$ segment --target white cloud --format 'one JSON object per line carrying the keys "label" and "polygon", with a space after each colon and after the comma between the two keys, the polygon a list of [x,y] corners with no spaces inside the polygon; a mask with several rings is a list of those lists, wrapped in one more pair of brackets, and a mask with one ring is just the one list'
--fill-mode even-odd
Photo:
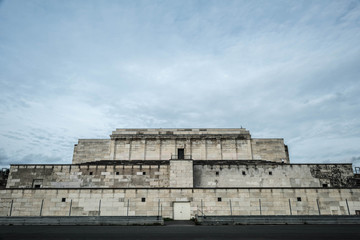
{"label": "white cloud", "polygon": [[359,84],[360,33],[359,29],[360,7],[356,1],[304,2],[274,1],[255,2],[243,1],[174,1],[166,2],[130,1],[102,3],[98,1],[74,2],[65,5],[61,2],[29,1],[25,4],[15,1],[5,1],[0,7],[0,30],[3,34],[0,43],[0,147],[12,161],[20,162],[33,156],[44,161],[70,162],[73,144],[80,138],[105,138],[117,127],[247,127],[254,137],[284,137],[290,148],[290,156],[294,162],[309,161],[350,161],[360,155],[357,146],[360,142],[359,125]]}

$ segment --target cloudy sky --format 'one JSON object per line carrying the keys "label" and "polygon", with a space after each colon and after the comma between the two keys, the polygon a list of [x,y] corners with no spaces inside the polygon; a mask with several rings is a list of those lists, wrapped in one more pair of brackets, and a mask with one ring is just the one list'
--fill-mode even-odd
{"label": "cloudy sky", "polygon": [[228,0],[210,1],[149,1],[72,1],[0,0],[0,166],[7,167],[12,163],[71,163],[74,143],[80,138],[108,138],[114,128],[138,128],[245,127],[257,138],[284,138],[289,147],[291,163],[323,162],[352,162],[360,167],[360,1],[232,1]]}

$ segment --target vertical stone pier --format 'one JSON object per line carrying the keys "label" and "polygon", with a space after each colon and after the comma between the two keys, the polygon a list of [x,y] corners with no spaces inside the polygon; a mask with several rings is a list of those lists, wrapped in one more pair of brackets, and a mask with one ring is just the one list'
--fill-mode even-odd
{"label": "vertical stone pier", "polygon": [[169,175],[170,179],[170,187],[177,187],[192,188],[193,186],[193,161],[191,160],[170,160],[170,167],[169,171],[170,171]]}

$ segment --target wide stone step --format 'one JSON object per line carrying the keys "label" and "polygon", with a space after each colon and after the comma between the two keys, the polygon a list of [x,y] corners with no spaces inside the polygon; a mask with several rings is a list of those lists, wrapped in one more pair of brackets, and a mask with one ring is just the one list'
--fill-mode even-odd
{"label": "wide stone step", "polygon": [[291,216],[285,215],[278,215],[274,216],[203,216],[198,216],[196,219],[197,224],[204,225],[232,225],[269,224],[360,224],[360,215],[348,215],[350,216],[342,215],[322,215],[318,216],[310,215],[312,216],[304,215]]}
{"label": "wide stone step", "polygon": [[93,225],[112,226],[135,225],[164,225],[163,217],[151,216],[128,216],[130,217],[122,216],[74,216],[62,217],[50,216],[46,217],[42,216],[43,217],[0,217],[0,225]]}

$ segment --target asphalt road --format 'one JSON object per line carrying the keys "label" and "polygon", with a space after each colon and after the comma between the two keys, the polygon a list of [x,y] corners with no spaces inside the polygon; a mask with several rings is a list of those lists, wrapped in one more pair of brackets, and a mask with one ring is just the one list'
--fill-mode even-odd
{"label": "asphalt road", "polygon": [[78,240],[85,239],[146,239],[195,239],[199,240],[204,239],[220,239],[224,240],[233,239],[288,239],[324,239],[328,240],[333,239],[360,239],[360,225],[271,225],[227,226],[200,226],[178,225],[171,225],[167,226],[131,226],[127,227],[123,226],[0,226],[0,239],[74,239]]}

